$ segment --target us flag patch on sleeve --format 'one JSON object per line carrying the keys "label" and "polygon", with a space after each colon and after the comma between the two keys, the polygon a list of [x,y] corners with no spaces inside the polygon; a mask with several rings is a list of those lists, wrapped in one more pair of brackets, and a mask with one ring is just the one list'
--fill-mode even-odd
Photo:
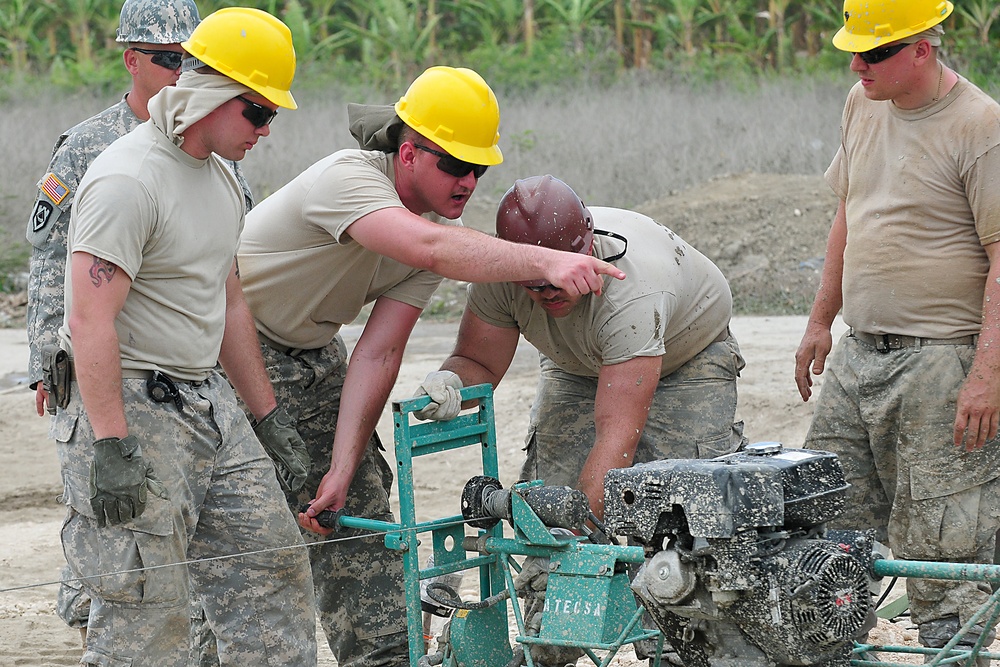
{"label": "us flag patch on sleeve", "polygon": [[57,178],[53,173],[49,173],[44,178],[38,187],[51,199],[54,204],[59,205],[66,197],[69,193],[68,187]]}

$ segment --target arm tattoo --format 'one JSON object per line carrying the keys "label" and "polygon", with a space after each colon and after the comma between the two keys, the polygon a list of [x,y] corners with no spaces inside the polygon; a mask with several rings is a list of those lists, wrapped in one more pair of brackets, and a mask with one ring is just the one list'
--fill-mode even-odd
{"label": "arm tattoo", "polygon": [[95,257],[89,272],[92,283],[95,288],[100,287],[103,282],[110,283],[114,276],[118,268],[114,263]]}

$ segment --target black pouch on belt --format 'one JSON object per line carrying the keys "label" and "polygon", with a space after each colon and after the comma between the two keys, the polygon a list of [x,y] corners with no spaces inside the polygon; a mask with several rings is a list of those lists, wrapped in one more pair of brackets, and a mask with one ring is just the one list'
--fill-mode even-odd
{"label": "black pouch on belt", "polygon": [[68,353],[57,345],[45,345],[41,351],[41,355],[43,378],[43,385],[48,394],[48,414],[55,414],[57,407],[65,409],[68,405],[70,398],[70,384],[72,377],[72,368]]}
{"label": "black pouch on belt", "polygon": [[161,403],[173,402],[179,411],[183,411],[183,401],[180,393],[174,381],[168,376],[159,371],[154,371],[145,384],[150,397],[154,402]]}

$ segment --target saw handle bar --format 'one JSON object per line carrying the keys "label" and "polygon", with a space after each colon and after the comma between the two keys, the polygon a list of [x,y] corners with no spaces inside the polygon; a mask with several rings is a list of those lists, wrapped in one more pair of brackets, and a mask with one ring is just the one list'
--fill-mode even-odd
{"label": "saw handle bar", "polygon": [[[317,522],[322,527],[338,531],[344,529],[340,524],[340,520],[345,514],[343,508],[335,512],[330,510],[323,510],[314,517]],[[306,513],[311,506],[311,503],[306,503],[299,508],[300,513]]]}

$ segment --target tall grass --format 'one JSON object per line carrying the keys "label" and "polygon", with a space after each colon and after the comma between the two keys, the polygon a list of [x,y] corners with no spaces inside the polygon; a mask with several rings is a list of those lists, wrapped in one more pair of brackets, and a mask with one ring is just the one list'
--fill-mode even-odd
{"label": "tall grass", "polygon": [[[742,86],[715,84],[698,86],[627,76],[608,88],[580,87],[516,95],[499,94],[502,116],[501,145],[506,161],[486,173],[466,217],[477,227],[489,226],[493,205],[516,178],[549,172],[569,182],[589,203],[630,207],[721,174],[748,171],[813,174],[822,172],[835,152],[842,103],[852,80],[846,76],[838,78],[770,79]],[[0,230],[5,245],[24,244],[23,233],[38,180],[46,166],[54,139],[65,128],[114,102],[118,95],[82,93],[68,100],[44,97],[8,99],[0,121]],[[388,103],[395,99],[383,93],[347,93],[303,87],[298,111],[283,111],[271,126],[272,135],[259,143],[242,164],[259,200],[271,193],[319,158],[337,149],[355,146],[347,128],[346,107],[347,102]]]}
{"label": "tall grass", "polygon": [[[586,200],[597,204],[629,207],[725,173],[752,171],[776,173],[822,173],[836,150],[842,105],[851,81],[846,76],[805,79],[769,79],[744,88],[715,83],[699,87],[628,76],[609,87],[584,86],[531,94],[501,96],[501,145],[506,161],[490,170],[481,182],[472,206],[495,202],[516,178],[550,172],[571,184]],[[272,135],[243,164],[259,194],[266,195],[316,159],[335,149],[355,146],[347,130],[345,104],[349,101],[391,102],[384,97],[373,100],[350,100],[314,93],[298,111],[279,116]]]}
{"label": "tall grass", "polygon": [[509,100],[503,109],[506,159],[489,184],[502,193],[516,177],[547,172],[560,176],[593,204],[630,207],[723,174],[749,171],[810,174],[823,172],[836,150],[842,104],[850,84],[847,79],[800,80],[770,79],[745,89],[716,83],[702,87],[679,86],[636,77],[619,81],[609,91],[583,87],[558,95]]}
{"label": "tall grass", "polygon": [[6,251],[8,243],[25,242],[23,237],[36,191],[36,185],[49,161],[54,143],[62,131],[113,103],[122,94],[110,95],[83,91],[75,94],[51,96],[41,92],[30,96],[2,94],[3,112],[0,116],[0,218],[0,238]]}

